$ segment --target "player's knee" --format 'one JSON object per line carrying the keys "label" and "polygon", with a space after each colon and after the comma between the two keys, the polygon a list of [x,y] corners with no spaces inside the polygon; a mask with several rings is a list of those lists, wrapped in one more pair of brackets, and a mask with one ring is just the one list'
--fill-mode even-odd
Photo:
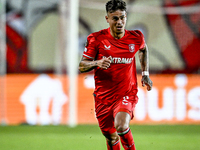
{"label": "player's knee", "polygon": [[114,138],[116,139],[107,139],[106,137],[107,142],[112,145],[116,143],[119,139],[119,137]]}
{"label": "player's knee", "polygon": [[118,124],[116,123],[115,127],[118,132],[120,132],[125,131],[128,127],[129,129],[129,124],[124,123]]}
{"label": "player's knee", "polygon": [[117,133],[115,131],[115,133],[108,135],[109,134],[105,135],[103,136],[105,136],[108,143],[112,144],[116,143],[119,139],[119,137]]}

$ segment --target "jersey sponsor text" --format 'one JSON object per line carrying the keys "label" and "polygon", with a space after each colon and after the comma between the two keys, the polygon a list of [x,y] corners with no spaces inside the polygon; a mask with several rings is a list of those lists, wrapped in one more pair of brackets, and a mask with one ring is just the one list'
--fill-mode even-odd
{"label": "jersey sponsor text", "polygon": [[[128,64],[132,63],[133,59],[134,58],[127,58],[115,57],[111,57],[111,63],[122,64]],[[104,55],[103,58],[106,58]]]}

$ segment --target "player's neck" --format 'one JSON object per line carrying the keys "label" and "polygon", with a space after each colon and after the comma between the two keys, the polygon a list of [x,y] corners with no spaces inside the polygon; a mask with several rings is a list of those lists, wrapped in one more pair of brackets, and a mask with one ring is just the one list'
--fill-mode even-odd
{"label": "player's neck", "polygon": [[114,32],[110,31],[110,34],[116,39],[120,39],[125,35],[125,31],[119,34],[118,34]]}

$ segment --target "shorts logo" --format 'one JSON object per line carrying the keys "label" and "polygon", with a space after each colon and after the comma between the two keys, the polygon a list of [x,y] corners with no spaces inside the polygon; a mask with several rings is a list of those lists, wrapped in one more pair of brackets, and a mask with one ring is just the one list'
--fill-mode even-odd
{"label": "shorts logo", "polygon": [[124,96],[126,97],[123,97],[122,104],[124,105],[128,105],[128,101],[129,97],[128,96]]}
{"label": "shorts logo", "polygon": [[129,44],[129,50],[130,52],[134,52],[135,50],[135,44]]}

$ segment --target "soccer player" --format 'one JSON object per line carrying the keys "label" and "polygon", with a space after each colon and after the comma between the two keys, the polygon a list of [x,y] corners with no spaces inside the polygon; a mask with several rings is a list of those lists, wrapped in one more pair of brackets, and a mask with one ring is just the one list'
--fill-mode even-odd
{"label": "soccer player", "polygon": [[105,18],[110,27],[91,34],[87,37],[87,42],[83,53],[83,57],[79,65],[79,72],[87,72],[94,69],[95,89],[94,93],[93,93],[95,101],[95,110],[100,129],[105,137],[107,142],[107,150],[120,150],[120,145],[119,138],[125,150],[134,150],[136,149],[131,131],[129,127],[130,120],[134,117],[133,112],[138,101],[137,92],[137,81],[136,74],[135,55],[138,51],[142,72],[142,86],[146,85],[148,91],[152,89],[152,82],[149,77],[148,54],[148,49],[145,43],[143,34],[138,30],[134,30],[130,31],[125,29],[127,17],[126,10],[126,3],[122,0],[111,0],[106,3],[106,8],[107,14]]}

